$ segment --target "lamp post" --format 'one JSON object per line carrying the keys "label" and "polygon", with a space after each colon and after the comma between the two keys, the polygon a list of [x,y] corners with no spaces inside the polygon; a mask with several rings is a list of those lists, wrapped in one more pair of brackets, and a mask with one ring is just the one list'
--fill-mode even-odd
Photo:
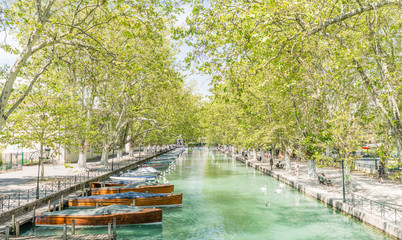
{"label": "lamp post", "polygon": [[[36,199],[39,199],[39,181],[40,169],[41,163],[43,159],[48,159],[50,154],[50,149],[51,151],[50,147],[46,146],[48,147],[45,147],[45,155],[46,157],[42,158],[44,157],[39,157],[38,170],[37,182]],[[44,164],[43,162],[42,164]]]}
{"label": "lamp post", "polygon": [[343,159],[341,160],[334,160],[334,162],[341,162],[342,164],[342,180],[343,196],[343,203],[345,203],[346,202],[345,197],[345,188],[344,173],[344,161]]}

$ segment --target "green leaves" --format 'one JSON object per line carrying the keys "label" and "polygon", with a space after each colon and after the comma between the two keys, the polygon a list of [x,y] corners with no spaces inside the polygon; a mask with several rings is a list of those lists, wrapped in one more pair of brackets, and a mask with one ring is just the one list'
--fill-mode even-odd
{"label": "green leaves", "polygon": [[[374,130],[372,123],[380,123],[391,131],[395,140],[402,139],[400,133],[395,135],[396,129],[402,129],[402,122],[397,116],[402,109],[400,101],[401,89],[400,70],[392,66],[401,66],[401,59],[392,53],[402,51],[402,45],[395,44],[400,38],[400,34],[394,31],[400,30],[402,19],[395,4],[385,5],[375,11],[359,12],[360,7],[357,2],[345,5],[338,2],[328,1],[324,4],[316,2],[254,2],[211,1],[211,5],[200,11],[197,5],[188,21],[189,25],[186,35],[192,39],[191,45],[195,48],[190,59],[196,59],[201,56],[207,59],[198,67],[206,73],[214,74],[213,96],[205,106],[205,110],[211,117],[205,116],[207,128],[207,139],[212,144],[236,144],[244,146],[271,144],[300,149],[303,158],[318,156],[327,147],[339,148],[346,157],[358,149],[363,136],[371,134],[364,131],[369,125],[369,132]],[[355,12],[345,16],[345,12]]]}

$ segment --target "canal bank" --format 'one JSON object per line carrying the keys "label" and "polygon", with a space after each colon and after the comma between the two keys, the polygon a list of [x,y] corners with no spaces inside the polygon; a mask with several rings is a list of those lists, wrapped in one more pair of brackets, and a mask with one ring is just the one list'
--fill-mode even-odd
{"label": "canal bank", "polygon": [[395,220],[398,224],[382,218],[362,209],[356,207],[350,204],[343,202],[341,197],[337,196],[333,193],[331,193],[331,187],[327,188],[327,191],[318,190],[315,188],[291,178],[285,174],[275,171],[271,171],[268,163],[262,163],[258,161],[247,161],[240,155],[236,155],[227,151],[223,151],[223,153],[251,167],[293,187],[299,191],[315,198],[320,201],[361,221],[389,235],[398,239],[402,239],[402,228],[400,224],[402,222],[397,222],[401,216],[396,212],[392,212],[389,214],[395,214],[390,218]]}

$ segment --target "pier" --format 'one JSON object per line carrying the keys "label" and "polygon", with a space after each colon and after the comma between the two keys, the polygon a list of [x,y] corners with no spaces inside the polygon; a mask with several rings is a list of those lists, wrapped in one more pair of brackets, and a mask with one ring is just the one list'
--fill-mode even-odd
{"label": "pier", "polygon": [[36,236],[16,237],[11,237],[8,239],[13,240],[114,240],[116,239],[116,235],[101,234],[90,235],[92,234],[81,234],[79,235],[70,235],[66,237],[62,236],[40,236],[34,237]]}

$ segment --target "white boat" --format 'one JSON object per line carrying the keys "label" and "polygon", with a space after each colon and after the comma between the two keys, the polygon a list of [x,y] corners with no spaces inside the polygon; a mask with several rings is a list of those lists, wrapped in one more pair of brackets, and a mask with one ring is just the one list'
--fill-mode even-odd
{"label": "white boat", "polygon": [[139,182],[152,181],[156,180],[156,175],[151,175],[153,176],[113,176],[109,178],[116,181],[124,181]]}

